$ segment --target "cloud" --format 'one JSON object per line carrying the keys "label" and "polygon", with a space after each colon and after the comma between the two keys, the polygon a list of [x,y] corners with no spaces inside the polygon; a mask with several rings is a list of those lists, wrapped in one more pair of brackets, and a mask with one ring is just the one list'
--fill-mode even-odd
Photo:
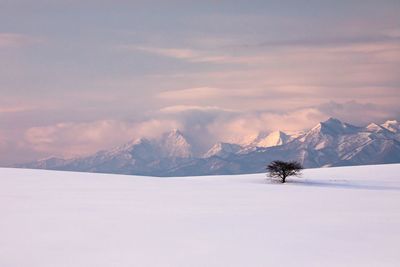
{"label": "cloud", "polygon": [[32,150],[27,146],[19,139],[16,140],[14,135],[13,135],[6,129],[2,129],[0,132],[0,166],[8,166],[14,163],[24,161],[24,160],[29,161],[36,159],[38,155],[32,152]]}
{"label": "cloud", "polygon": [[59,156],[70,157],[90,154],[102,149],[108,149],[114,146],[122,144],[140,137],[147,137],[151,138],[156,137],[163,133],[166,129],[179,128],[180,125],[177,122],[168,120],[158,120],[154,119],[138,123],[132,123],[123,121],[109,120],[105,120],[83,123],[60,123],[53,125],[41,127],[33,127],[28,129],[25,134],[25,139],[26,145],[30,146],[35,151]]}
{"label": "cloud", "polygon": [[199,53],[194,51],[194,50],[189,49],[165,48],[149,47],[139,46],[127,46],[127,49],[128,48],[149,53],[163,56],[168,57],[180,59],[187,59],[191,60],[199,57]]}
{"label": "cloud", "polygon": [[207,51],[185,48],[168,48],[147,46],[129,45],[121,45],[117,47],[119,48],[132,51],[139,51],[160,56],[164,57],[177,59],[189,62],[196,63],[217,63],[221,64],[230,63],[246,63],[251,62],[251,59],[247,57],[241,57],[224,54],[220,51]]}
{"label": "cloud", "polygon": [[[98,1],[5,0],[8,4],[2,6],[2,21],[24,32],[0,32],[1,69],[0,74],[1,88],[0,119],[3,123],[5,136],[15,144],[22,139],[21,135],[26,131],[26,146],[42,153],[75,154],[86,153],[119,144],[141,135],[149,135],[176,127],[188,132],[191,138],[213,142],[219,139],[255,133],[260,130],[286,129],[307,127],[329,115],[358,124],[400,114],[399,99],[400,29],[398,23],[398,6],[388,4],[366,4],[357,12],[331,12],[350,10],[358,3],[312,5],[297,5],[295,13],[291,5],[277,5],[262,1],[249,5],[243,1],[235,5],[226,1],[216,3],[197,1],[163,1],[153,2],[120,0],[117,5],[112,0]],[[71,21],[69,16],[55,16],[53,12],[61,9],[72,14],[78,10],[87,18]],[[47,27],[23,27],[34,21]],[[42,47],[41,35],[52,43]],[[108,20],[104,20],[102,14],[111,7]],[[126,23],[109,23],[110,19]],[[33,47],[35,51],[21,51]],[[38,109],[30,110],[30,104]],[[69,29],[80,28],[78,32]]]}
{"label": "cloud", "polygon": [[293,48],[321,48],[344,47],[369,44],[380,44],[395,43],[400,41],[398,33],[398,29],[391,29],[382,34],[378,35],[369,35],[347,36],[327,37],[327,36],[320,38],[312,38],[293,39],[273,41],[267,41],[252,45],[251,44],[243,45],[245,47],[252,47],[256,46],[263,47]]}
{"label": "cloud", "polygon": [[286,111],[257,110],[251,111],[235,110],[231,110],[218,107],[203,106],[175,106],[167,107],[161,110],[173,118],[181,122],[186,133],[187,131],[193,139],[200,139],[199,146],[208,147],[214,143],[219,141],[244,143],[253,138],[261,132],[268,132],[279,130],[290,132],[306,130],[314,127],[317,123],[325,120],[330,117],[335,117],[347,122],[362,126],[371,122],[375,122],[380,123],[391,117],[394,112],[392,107],[384,107],[370,103],[353,101],[336,102],[332,101],[315,106],[301,107],[285,107]]}
{"label": "cloud", "polygon": [[13,106],[4,106],[0,105],[0,114],[9,113],[13,113],[24,112],[36,109],[36,107],[34,106],[21,106],[17,105]]}
{"label": "cloud", "polygon": [[187,105],[178,105],[174,106],[170,106],[162,108],[160,110],[161,113],[170,114],[174,114],[191,111],[220,111],[231,112],[235,112],[234,110],[226,109],[215,106],[205,106]]}
{"label": "cloud", "polygon": [[313,127],[319,122],[324,120],[330,116],[317,108],[307,108],[293,109],[287,112],[275,112],[263,110],[245,112],[213,107],[172,106],[162,109],[162,111],[167,110],[166,114],[180,122],[182,125],[184,133],[187,134],[190,139],[194,141],[198,151],[202,151],[206,150],[218,141],[240,143],[245,143],[254,138],[261,132],[270,132],[275,130],[292,131],[302,130]]}
{"label": "cloud", "polygon": [[380,106],[374,103],[361,103],[353,100],[340,103],[332,101],[320,105],[316,108],[325,114],[327,114],[331,117],[341,118],[346,121],[350,123],[359,124],[363,125],[372,122],[380,123],[389,119],[392,118],[393,114],[400,114],[400,109],[395,110],[390,106]]}
{"label": "cloud", "polygon": [[200,99],[206,99],[218,97],[222,96],[224,92],[222,89],[210,87],[199,87],[197,88],[193,88],[178,90],[165,91],[158,94],[157,96],[160,98],[168,99],[181,100],[185,100],[189,99],[193,100]]}
{"label": "cloud", "polygon": [[40,39],[31,37],[27,35],[14,33],[1,33],[0,31],[0,48],[13,48],[20,47],[37,43],[42,41]]}
{"label": "cloud", "polygon": [[[230,98],[255,98],[266,97],[270,98],[275,97],[278,93],[280,97],[294,95],[298,96],[299,92],[293,89],[300,87],[289,86],[283,87],[276,86],[275,88],[255,88],[235,89],[233,88],[225,89],[213,87],[199,87],[183,89],[175,90],[170,90],[159,93],[157,97],[162,99],[169,100],[184,101],[189,100],[193,100],[197,101],[202,100],[223,99]],[[307,87],[308,90],[312,87]]]}
{"label": "cloud", "polygon": [[289,132],[307,129],[312,127],[320,121],[322,121],[328,117],[316,108],[304,108],[282,113],[276,113],[267,111],[253,112],[245,114],[239,114],[229,120],[218,120],[208,126],[210,132],[217,136],[222,141],[226,142],[245,143],[254,138],[261,132],[270,132],[276,130],[280,130]]}
{"label": "cloud", "polygon": [[152,138],[156,138],[165,132],[177,128],[184,132],[189,139],[194,143],[194,151],[203,152],[209,148],[213,143],[218,141],[218,137],[209,131],[208,126],[217,120],[223,121],[232,117],[236,116],[234,111],[224,109],[214,106],[183,106],[170,106],[162,108],[152,116],[152,119],[145,120],[138,122],[129,122],[121,120],[102,120],[82,123],[68,122],[40,127],[32,127],[25,131],[24,139],[26,147],[30,147],[33,151],[51,155],[67,157],[86,155],[96,152],[103,149],[107,149],[141,137]]}
{"label": "cloud", "polygon": [[385,30],[384,33],[386,36],[393,38],[400,38],[400,28],[393,28],[391,29]]}
{"label": "cloud", "polygon": [[0,148],[2,148],[5,144],[6,142],[4,133],[1,131],[0,132]]}
{"label": "cloud", "polygon": [[30,149],[36,153],[68,157],[87,155],[103,149],[108,149],[140,137],[157,138],[163,133],[172,129],[177,128],[184,132],[188,139],[194,144],[194,148],[197,153],[203,153],[219,140],[223,142],[246,143],[253,139],[261,132],[270,132],[276,130],[291,132],[309,129],[330,117],[336,117],[342,120],[358,125],[362,125],[372,122],[380,123],[387,119],[392,118],[393,111],[370,103],[361,103],[356,101],[338,102],[330,101],[314,107],[293,108],[289,110],[280,112],[267,110],[249,111],[238,111],[226,109],[215,106],[169,106],[162,108],[153,114],[152,119],[135,122],[131,122],[120,120],[102,120],[90,122],[78,123],[69,122],[40,127],[29,128],[24,134],[24,152]]}

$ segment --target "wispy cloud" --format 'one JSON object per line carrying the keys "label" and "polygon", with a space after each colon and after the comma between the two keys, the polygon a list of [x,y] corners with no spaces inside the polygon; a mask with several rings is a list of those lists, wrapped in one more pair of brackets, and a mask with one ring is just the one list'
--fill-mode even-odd
{"label": "wispy cloud", "polygon": [[123,45],[118,47],[120,48],[133,51],[141,51],[147,53],[165,57],[172,58],[194,63],[217,63],[221,64],[228,63],[243,63],[248,62],[248,58],[243,57],[239,57],[226,54],[222,54],[221,51],[206,51],[193,49],[181,48],[167,48],[147,46],[127,45]]}
{"label": "wispy cloud", "polygon": [[229,100],[235,99],[241,101],[252,101],[255,99],[285,99],[302,98],[314,95],[321,89],[321,87],[313,86],[289,85],[264,85],[257,88],[228,88],[204,87],[199,87],[165,91],[158,94],[157,97],[165,100],[169,100],[177,102],[192,101],[198,102],[202,100],[217,101]]}
{"label": "wispy cloud", "polygon": [[0,114],[3,113],[14,113],[23,112],[35,109],[35,107],[23,106],[12,106],[4,107],[0,106]]}
{"label": "wispy cloud", "polygon": [[400,28],[394,28],[386,30],[384,32],[385,35],[390,37],[393,38],[400,38]]}
{"label": "wispy cloud", "polygon": [[28,35],[21,34],[15,33],[1,33],[0,31],[0,48],[13,48],[20,47],[33,44],[38,43],[42,41],[41,39],[32,37]]}
{"label": "wispy cloud", "polygon": [[147,52],[148,53],[155,54],[167,57],[182,59],[195,60],[195,59],[200,57],[199,53],[193,50],[189,49],[166,48],[149,47],[143,46],[142,46],[125,46],[125,48],[141,51]]}
{"label": "wispy cloud", "polygon": [[178,90],[174,90],[166,91],[162,92],[157,95],[159,98],[176,100],[205,99],[213,98],[222,96],[224,92],[224,90],[218,88],[208,87],[199,87],[195,88],[191,88]]}
{"label": "wispy cloud", "polygon": [[236,112],[235,110],[222,108],[217,106],[207,106],[189,105],[177,105],[173,106],[170,106],[162,108],[159,111],[162,113],[169,114],[173,114],[190,111],[215,111],[232,112]]}
{"label": "wispy cloud", "polygon": [[379,44],[396,43],[400,42],[400,29],[389,29],[379,34],[343,36],[338,36],[330,37],[328,36],[300,38],[296,39],[274,40],[267,41],[251,44],[251,43],[239,45],[236,45],[236,47],[246,47],[250,48],[259,47],[275,47],[279,48],[298,47],[311,47],[315,48],[322,47],[332,47],[353,46],[359,44],[363,45],[368,44]]}

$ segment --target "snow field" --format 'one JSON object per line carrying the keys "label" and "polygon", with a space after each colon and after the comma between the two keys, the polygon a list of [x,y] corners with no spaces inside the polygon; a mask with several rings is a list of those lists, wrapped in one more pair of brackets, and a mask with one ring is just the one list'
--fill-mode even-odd
{"label": "snow field", "polygon": [[400,255],[398,248],[400,237],[400,164],[317,169],[304,170],[303,178],[291,178],[287,184],[271,184],[266,182],[265,174],[172,178],[161,178],[17,169],[0,169],[0,266],[83,266],[269,266],[400,266]]}

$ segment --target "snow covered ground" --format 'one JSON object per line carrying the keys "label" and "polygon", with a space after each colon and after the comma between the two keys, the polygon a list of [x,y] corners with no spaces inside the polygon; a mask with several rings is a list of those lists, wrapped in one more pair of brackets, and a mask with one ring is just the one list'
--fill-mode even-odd
{"label": "snow covered ground", "polygon": [[400,164],[391,165],[314,169],[304,171],[303,178],[290,179],[288,184],[272,184],[266,183],[264,174],[184,178],[158,178],[16,169],[0,169],[0,266],[8,267],[19,266],[57,267],[62,266],[86,267],[117,266],[289,266],[400,266]]}

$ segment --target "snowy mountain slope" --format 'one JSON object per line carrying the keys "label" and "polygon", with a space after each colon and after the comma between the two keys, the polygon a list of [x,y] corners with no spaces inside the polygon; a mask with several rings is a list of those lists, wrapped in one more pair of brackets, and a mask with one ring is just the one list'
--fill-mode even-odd
{"label": "snowy mountain slope", "polygon": [[[291,141],[284,145],[264,148],[256,148],[246,152],[241,151],[237,154],[224,158],[225,164],[210,158],[207,163],[203,162],[196,162],[198,166],[184,167],[184,171],[174,173],[171,175],[180,175],[180,173],[193,173],[193,170],[198,170],[200,174],[225,173],[229,174],[236,173],[240,173],[263,172],[267,163],[273,160],[295,160],[300,161],[305,167],[341,166],[392,163],[400,162],[400,143],[396,140],[395,136],[386,130],[376,132],[366,128],[353,126],[333,119],[319,124],[303,135]],[[213,170],[205,173],[203,171],[208,169]]]}
{"label": "snowy mountain slope", "polygon": [[310,168],[330,166],[341,166],[390,163],[400,163],[400,134],[396,132],[396,124],[393,120],[380,125],[372,123],[365,127],[358,127],[332,118],[324,122],[321,122],[310,130],[296,135],[289,135],[279,131],[266,135],[260,135],[249,144],[245,146],[227,143],[218,143],[202,156],[195,155],[191,144],[180,131],[176,130],[164,134],[160,139],[150,140],[143,138],[108,151],[102,151],[88,157],[66,160],[53,158],[17,166],[19,167],[111,173],[164,176],[177,176],[223,174],[231,174],[263,172],[267,163],[273,160],[296,160],[301,162],[305,167]]}
{"label": "snowy mountain slope", "polygon": [[182,164],[190,160],[193,154],[191,146],[181,132],[177,130],[173,130],[162,135],[160,139],[149,140],[145,138],[139,139],[107,151],[101,151],[90,156],[76,158],[65,160],[55,158],[47,159],[17,166],[27,168],[38,168],[54,170],[62,170],[109,173],[131,174],[144,175],[154,175],[163,173],[167,168],[173,168],[177,165]]}
{"label": "snowy mountain slope", "polygon": [[381,125],[380,126],[388,130],[394,134],[397,141],[400,141],[400,122],[399,122],[396,120],[389,120],[387,121]]}
{"label": "snowy mountain slope", "polygon": [[399,122],[396,120],[389,120],[387,121],[381,125],[383,127],[394,133],[400,133],[400,122]]}
{"label": "snowy mountain slope", "polygon": [[269,147],[283,145],[287,143],[293,139],[291,136],[281,131],[275,131],[268,134],[261,134],[254,140],[249,144],[246,146],[255,147]]}
{"label": "snowy mountain slope", "polygon": [[258,149],[259,148],[266,148],[285,145],[298,138],[304,135],[304,132],[294,132],[289,134],[278,130],[279,131],[274,131],[268,134],[266,133],[259,133],[257,137],[253,139],[249,142],[242,144],[243,149],[242,149],[236,153],[238,154],[246,154],[254,151]]}
{"label": "snowy mountain slope", "polygon": [[356,127],[348,124],[344,124],[336,120],[329,120],[328,123],[322,123],[318,126],[310,131],[306,136],[300,139],[300,143],[296,143],[300,148],[308,152],[308,160],[313,159],[316,164],[311,167],[326,166],[337,166],[350,165],[371,164],[399,162],[400,158],[400,143],[395,140],[395,136],[385,129],[379,127],[375,128],[370,125],[366,128]]}
{"label": "snowy mountain slope", "polygon": [[176,129],[170,132],[163,135],[159,143],[159,148],[160,156],[164,158],[189,158],[193,156],[192,147],[180,131]]}
{"label": "snowy mountain slope", "polygon": [[264,174],[175,178],[161,178],[17,169],[0,169],[0,211],[2,215],[0,231],[0,266],[14,267],[19,266],[42,267],[62,266],[66,267],[87,266],[105,267],[112,266],[188,266],[197,267],[232,266],[326,266],[362,266],[397,267],[400,261],[397,244],[400,239],[400,178],[400,164],[388,165],[315,169],[304,170],[303,178],[290,178],[287,184],[267,184]]}
{"label": "snowy mountain slope", "polygon": [[243,147],[239,145],[235,144],[225,143],[221,142],[216,144],[205,154],[204,154],[203,158],[209,158],[213,156],[217,156],[223,158],[224,158],[232,154],[236,154],[237,153],[241,150],[243,149]]}
{"label": "snowy mountain slope", "polygon": [[291,139],[291,137],[285,133],[281,131],[275,131],[271,133],[267,136],[267,137],[259,141],[257,144],[258,147],[269,147],[283,145],[290,141]]}

